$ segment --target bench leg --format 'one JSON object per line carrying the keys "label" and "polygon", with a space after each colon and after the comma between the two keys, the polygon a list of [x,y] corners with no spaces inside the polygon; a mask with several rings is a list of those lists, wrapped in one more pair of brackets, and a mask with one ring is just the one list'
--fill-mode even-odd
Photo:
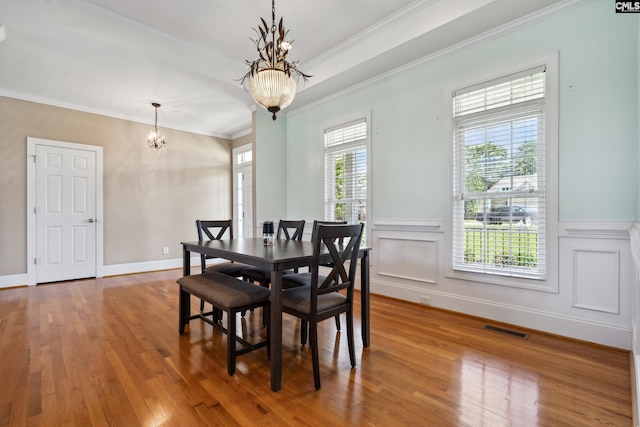
{"label": "bench leg", "polygon": [[301,345],[305,345],[307,341],[308,326],[308,322],[305,320],[301,320],[301,326],[300,333],[301,341]]}
{"label": "bench leg", "polygon": [[227,352],[228,374],[233,376],[235,372],[236,358],[236,313],[233,309],[228,311],[227,338]]}
{"label": "bench leg", "polygon": [[179,333],[180,335],[184,334],[185,327],[189,320],[190,314],[190,294],[182,289],[180,286],[179,297]]}

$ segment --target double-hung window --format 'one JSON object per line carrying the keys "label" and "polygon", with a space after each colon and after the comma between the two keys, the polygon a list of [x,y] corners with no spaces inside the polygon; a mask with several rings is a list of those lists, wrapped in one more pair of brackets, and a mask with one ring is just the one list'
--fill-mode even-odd
{"label": "double-hung window", "polygon": [[545,66],[540,66],[498,79],[458,90],[453,92],[453,148],[453,270],[544,280],[546,267],[545,214],[546,189],[545,166],[545,124],[546,100]]}
{"label": "double-hung window", "polygon": [[[367,188],[368,184],[367,163],[367,124],[365,118],[341,126],[325,130],[324,136],[325,158],[325,220],[332,221],[340,221],[345,220],[350,223],[366,223],[367,205]],[[363,234],[363,245],[366,237]]]}

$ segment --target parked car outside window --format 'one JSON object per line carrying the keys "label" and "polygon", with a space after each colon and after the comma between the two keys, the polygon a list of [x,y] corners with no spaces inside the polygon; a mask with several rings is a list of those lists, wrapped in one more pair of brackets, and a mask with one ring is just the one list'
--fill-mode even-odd
{"label": "parked car outside window", "polygon": [[[487,223],[492,224],[501,224],[504,222],[516,222],[531,223],[536,216],[535,210],[531,208],[527,208],[519,206],[502,206],[489,211],[486,215]],[[479,211],[476,215],[476,220],[483,222],[484,220],[485,214]]]}

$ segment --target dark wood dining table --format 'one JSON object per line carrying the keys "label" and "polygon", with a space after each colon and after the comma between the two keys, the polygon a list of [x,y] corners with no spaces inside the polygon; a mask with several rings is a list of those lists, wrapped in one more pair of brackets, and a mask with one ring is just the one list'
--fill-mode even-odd
{"label": "dark wood dining table", "polygon": [[[282,365],[282,274],[284,270],[310,265],[313,253],[313,245],[310,241],[281,240],[275,239],[272,246],[265,246],[262,238],[237,238],[229,240],[220,240],[181,242],[183,249],[183,272],[185,276],[190,274],[191,266],[191,252],[197,253],[243,263],[264,269],[271,270],[271,293],[270,348],[271,390],[278,391],[281,387]],[[370,313],[369,268],[371,248],[361,247],[358,254],[361,266],[360,286],[361,300],[361,333],[364,347],[370,347]],[[331,260],[327,253],[327,261]]]}

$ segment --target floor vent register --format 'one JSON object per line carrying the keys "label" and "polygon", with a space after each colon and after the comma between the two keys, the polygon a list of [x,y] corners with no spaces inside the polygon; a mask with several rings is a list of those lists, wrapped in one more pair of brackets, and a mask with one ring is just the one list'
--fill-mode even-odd
{"label": "floor vent register", "polygon": [[515,331],[495,326],[491,325],[486,325],[482,328],[502,333],[520,338],[525,339],[527,339],[529,335],[525,333]]}

